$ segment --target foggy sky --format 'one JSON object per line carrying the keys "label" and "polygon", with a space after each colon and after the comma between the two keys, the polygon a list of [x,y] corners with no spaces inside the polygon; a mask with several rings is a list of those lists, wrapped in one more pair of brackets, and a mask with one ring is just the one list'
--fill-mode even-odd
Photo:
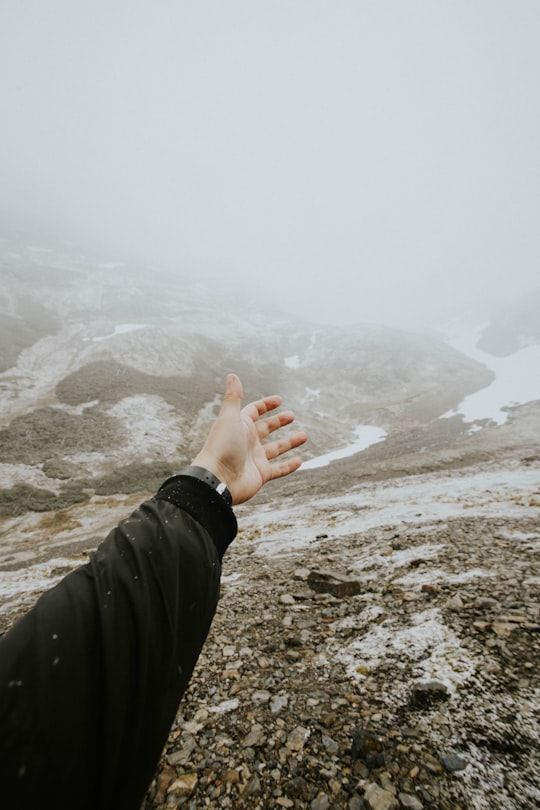
{"label": "foggy sky", "polygon": [[192,0],[20,0],[0,4],[0,212],[31,220],[109,252],[113,260],[122,251],[170,264],[182,272],[244,279],[299,313],[318,320],[402,323],[405,311],[417,317],[486,293],[504,299],[540,284],[540,47],[540,2],[534,0]]}

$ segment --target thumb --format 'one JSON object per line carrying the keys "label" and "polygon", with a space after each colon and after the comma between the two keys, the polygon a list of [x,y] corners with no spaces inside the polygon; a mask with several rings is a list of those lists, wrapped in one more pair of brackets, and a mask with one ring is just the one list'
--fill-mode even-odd
{"label": "thumb", "polygon": [[243,395],[243,388],[239,377],[235,374],[232,373],[227,375],[226,382],[226,388],[221,406],[220,415],[233,410],[239,412],[240,412]]}

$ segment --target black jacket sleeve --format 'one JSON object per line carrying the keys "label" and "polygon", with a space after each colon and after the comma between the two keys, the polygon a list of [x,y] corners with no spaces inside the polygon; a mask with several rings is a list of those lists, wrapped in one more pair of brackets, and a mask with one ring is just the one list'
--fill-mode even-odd
{"label": "black jacket sleeve", "polygon": [[2,805],[24,809],[50,805],[58,809],[137,810],[152,777],[176,713],[212,621],[218,599],[222,555],[237,531],[233,512],[216,492],[199,480],[176,477],[166,482],[160,491],[111,532],[85,565],[75,570],[44,595],[0,641],[0,794]]}

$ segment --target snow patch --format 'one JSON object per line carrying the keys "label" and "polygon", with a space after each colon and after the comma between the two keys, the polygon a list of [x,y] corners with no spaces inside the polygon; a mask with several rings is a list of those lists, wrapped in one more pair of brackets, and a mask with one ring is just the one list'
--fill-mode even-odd
{"label": "snow patch", "polygon": [[83,340],[91,340],[94,342],[98,342],[107,340],[121,334],[125,334],[130,332],[137,331],[142,329],[149,328],[149,324],[138,324],[129,323],[125,324],[117,325],[112,333],[101,337],[83,338]]}
{"label": "snow patch", "polygon": [[320,389],[313,389],[306,386],[306,392],[304,397],[300,398],[300,403],[304,405],[314,400],[319,399],[321,391]]}
{"label": "snow patch", "polygon": [[274,504],[267,508],[260,504],[254,512],[249,505],[238,509],[247,529],[258,529],[266,540],[257,546],[257,554],[285,554],[289,548],[308,547],[313,543],[316,535],[325,532],[337,537],[364,533],[378,527],[387,526],[403,528],[403,524],[432,525],[437,532],[442,521],[465,515],[495,517],[540,517],[538,469],[515,466],[494,470],[485,465],[474,472],[448,471],[411,476],[393,483],[379,482],[358,485],[347,494],[327,498],[319,497],[306,507],[305,503],[280,509]]}
{"label": "snow patch", "polygon": [[[122,422],[130,436],[128,452],[130,456],[162,459],[173,459],[177,457],[177,447],[182,438],[185,417],[175,411],[174,407],[168,404],[160,396],[140,394],[125,398],[108,409],[108,413]],[[115,450],[115,457],[119,453]]]}
{"label": "snow patch", "polygon": [[409,659],[414,665],[414,677],[421,681],[430,680],[440,681],[452,692],[463,684],[475,674],[477,665],[476,659],[469,651],[462,647],[456,634],[439,620],[439,610],[433,609],[414,615],[412,624],[402,629],[397,629],[393,621],[389,620],[373,628],[360,638],[356,639],[344,649],[336,645],[333,653],[336,658],[344,663],[350,676],[362,679],[390,658],[396,657]]}
{"label": "snow patch", "polygon": [[368,425],[360,425],[355,428],[356,440],[352,443],[345,447],[322,455],[309,460],[303,463],[300,469],[304,470],[318,468],[326,466],[335,460],[351,456],[368,448],[368,447],[385,439],[387,435],[386,431],[382,428]]}
{"label": "snow patch", "polygon": [[[504,424],[508,418],[508,408],[540,399],[540,346],[536,345],[526,347],[508,357],[496,357],[478,348],[477,343],[480,337],[483,326],[476,330],[447,340],[448,344],[486,366],[495,373],[495,378],[490,385],[468,396],[453,410],[448,411],[439,418],[450,418],[461,413],[464,423],[473,423],[487,419],[498,425]],[[473,427],[478,430],[478,426]]]}
{"label": "snow patch", "polygon": [[489,572],[483,569],[471,569],[455,575],[440,569],[429,568],[424,570],[420,569],[413,571],[402,577],[394,579],[392,582],[406,586],[415,586],[426,584],[438,584],[442,583],[449,584],[461,584],[480,577],[488,576]]}
{"label": "snow patch", "polygon": [[[59,581],[70,571],[80,566],[80,560],[72,560],[65,558],[55,558],[43,563],[34,565],[28,568],[24,568],[13,571],[0,571],[0,593],[3,599],[12,599],[19,596],[15,603],[20,603],[20,594],[28,596],[50,588]],[[13,603],[9,601],[0,605],[0,613],[4,613],[13,608]]]}

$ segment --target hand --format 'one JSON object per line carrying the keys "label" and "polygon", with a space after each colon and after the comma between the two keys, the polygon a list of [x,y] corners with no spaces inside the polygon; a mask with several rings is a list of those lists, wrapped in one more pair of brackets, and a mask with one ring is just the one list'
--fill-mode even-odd
{"label": "hand", "polygon": [[308,437],[305,432],[296,432],[284,438],[263,445],[261,441],[277,429],[293,422],[295,417],[291,411],[285,411],[260,419],[258,418],[280,406],[282,399],[276,395],[263,398],[241,408],[243,393],[242,385],[237,375],[229,374],[226,381],[226,390],[219,415],[211,428],[206,442],[192,464],[206,468],[226,484],[232,496],[233,504],[243,503],[253,497],[267,481],[285,476],[297,470],[302,463],[299,457],[273,462],[286,452],[305,443]]}

